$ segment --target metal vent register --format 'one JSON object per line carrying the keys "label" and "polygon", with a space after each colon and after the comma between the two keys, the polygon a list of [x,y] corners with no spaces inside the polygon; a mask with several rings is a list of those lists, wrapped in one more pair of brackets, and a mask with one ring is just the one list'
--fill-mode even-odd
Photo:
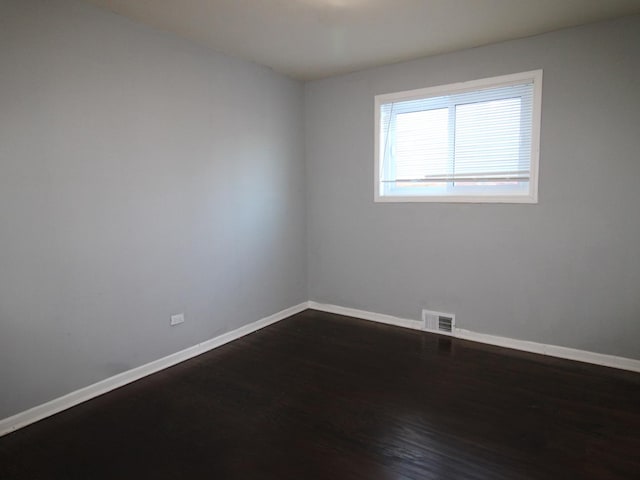
{"label": "metal vent register", "polygon": [[453,314],[423,310],[422,315],[423,327],[425,331],[454,336],[455,334],[455,315]]}

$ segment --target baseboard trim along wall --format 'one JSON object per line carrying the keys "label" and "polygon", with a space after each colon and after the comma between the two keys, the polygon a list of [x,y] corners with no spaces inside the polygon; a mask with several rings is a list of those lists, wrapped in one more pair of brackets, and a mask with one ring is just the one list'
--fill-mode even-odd
{"label": "baseboard trim along wall", "polygon": [[[111,377],[7,418],[0,420],[0,436],[4,435],[130,383],[204,353],[303,311],[309,309],[338,314],[385,324],[423,331],[422,321],[397,317],[368,311],[309,301],[304,302],[234,330],[162,358]],[[563,347],[484,334],[457,328],[454,332],[457,338],[534,353],[636,372],[640,372],[640,360],[633,359]]]}
{"label": "baseboard trim along wall", "polygon": [[0,436],[2,436],[108,392],[204,353],[270,325],[307,309],[307,301],[298,305],[291,307],[239,328],[167,356],[108,378],[7,418],[0,420]]}
{"label": "baseboard trim along wall", "polygon": [[[640,360],[598,353],[565,347],[515,339],[479,333],[464,329],[456,328],[454,332],[454,337],[477,342],[565,359],[573,360],[603,366],[632,371],[640,373]],[[309,308],[316,310],[343,315],[386,324],[424,331],[422,321],[401,318],[367,311],[310,301]]]}

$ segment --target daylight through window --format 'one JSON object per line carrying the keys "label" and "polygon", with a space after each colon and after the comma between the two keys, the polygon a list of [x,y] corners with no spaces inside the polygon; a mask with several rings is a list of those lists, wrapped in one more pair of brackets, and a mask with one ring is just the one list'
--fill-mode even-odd
{"label": "daylight through window", "polygon": [[376,96],[376,201],[496,202],[537,203],[537,182],[542,71],[536,71],[445,86]]}

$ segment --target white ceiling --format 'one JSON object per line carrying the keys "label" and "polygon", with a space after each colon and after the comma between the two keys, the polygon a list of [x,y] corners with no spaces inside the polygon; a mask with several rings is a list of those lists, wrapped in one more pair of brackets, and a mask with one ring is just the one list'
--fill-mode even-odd
{"label": "white ceiling", "polygon": [[640,12],[640,0],[86,0],[121,14],[188,38],[218,51],[262,64],[295,78],[306,80],[359,70],[368,67],[452,51],[537,34],[562,28]]}

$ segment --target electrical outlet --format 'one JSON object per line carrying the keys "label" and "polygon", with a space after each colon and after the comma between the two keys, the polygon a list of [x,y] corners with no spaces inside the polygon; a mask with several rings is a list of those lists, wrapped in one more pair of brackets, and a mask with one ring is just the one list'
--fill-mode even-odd
{"label": "electrical outlet", "polygon": [[184,322],[185,320],[184,314],[177,314],[175,315],[171,315],[170,320],[170,324],[171,326],[175,326]]}

